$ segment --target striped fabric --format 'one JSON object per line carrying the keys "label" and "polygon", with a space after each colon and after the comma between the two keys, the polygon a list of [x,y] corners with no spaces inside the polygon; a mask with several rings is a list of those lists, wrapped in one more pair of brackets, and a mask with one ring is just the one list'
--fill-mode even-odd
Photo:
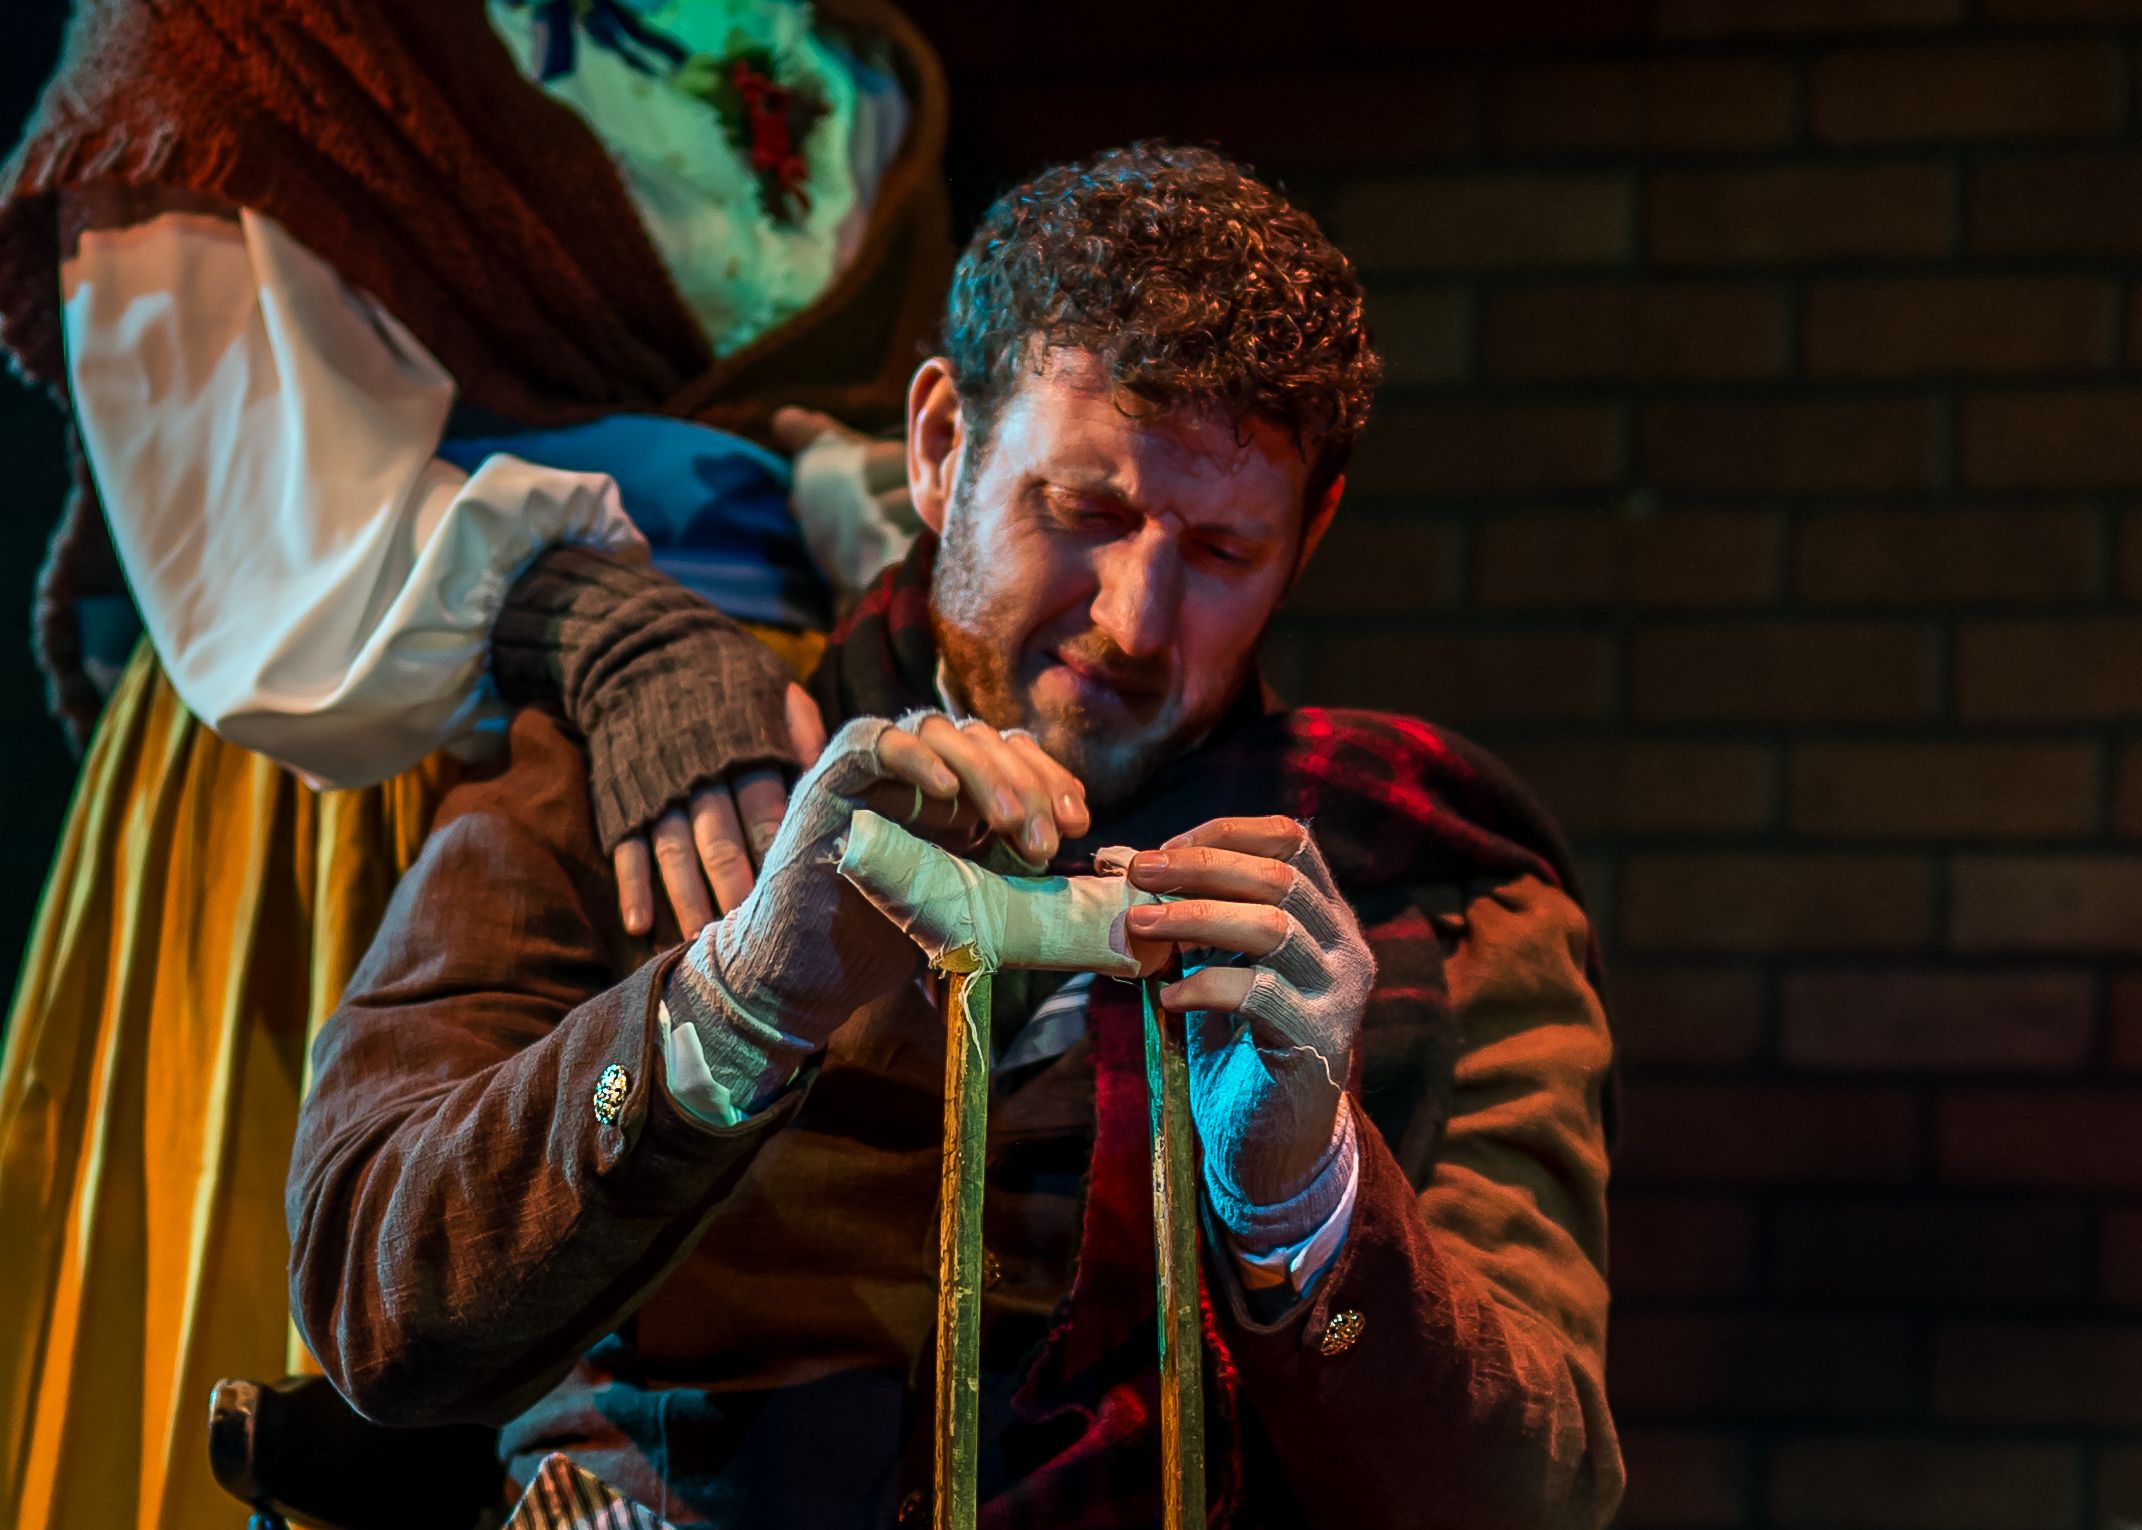
{"label": "striped fabric", "polygon": [[673,1526],[642,1505],[624,1497],[562,1453],[554,1452],[543,1459],[537,1472],[508,1520],[503,1530],[674,1530]]}
{"label": "striped fabric", "polygon": [[1036,1006],[1031,1016],[1014,1033],[996,1061],[993,1072],[1006,1072],[1062,1054],[1087,1032],[1088,1006],[1094,973],[1076,973]]}

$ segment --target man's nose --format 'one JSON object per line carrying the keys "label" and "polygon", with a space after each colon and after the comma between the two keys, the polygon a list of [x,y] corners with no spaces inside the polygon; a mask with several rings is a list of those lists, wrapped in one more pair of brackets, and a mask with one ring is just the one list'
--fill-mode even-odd
{"label": "man's nose", "polygon": [[1180,565],[1173,545],[1160,527],[1148,526],[1140,535],[1111,544],[1103,556],[1098,589],[1092,608],[1092,621],[1120,650],[1134,658],[1161,651],[1172,639],[1180,594]]}

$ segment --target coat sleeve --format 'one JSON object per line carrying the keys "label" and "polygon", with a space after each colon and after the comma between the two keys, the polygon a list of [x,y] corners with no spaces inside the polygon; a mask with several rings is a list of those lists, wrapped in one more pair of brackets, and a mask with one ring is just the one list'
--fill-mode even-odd
{"label": "coat sleeve", "polygon": [[796,1103],[797,1093],[731,1128],[708,1127],[681,1110],[662,1084],[658,1015],[662,978],[676,951],[654,958],[620,982],[614,896],[594,844],[580,756],[548,717],[524,711],[513,725],[504,772],[455,787],[417,863],[396,890],[379,937],[314,1046],[315,1081],[303,1106],[286,1193],[293,1315],[325,1372],[364,1415],[389,1424],[505,1420],[550,1389],[592,1342],[618,1325],[690,1249],[712,1209]]}
{"label": "coat sleeve", "polygon": [[1236,1302],[1224,1318],[1244,1391],[1307,1523],[1319,1526],[1463,1527],[1467,1530],[1594,1530],[1612,1518],[1624,1477],[1604,1386],[1607,1157],[1600,1109],[1612,1052],[1603,1006],[1584,973],[1587,922],[1568,896],[1529,876],[1471,897],[1445,970],[1460,1032],[1453,1110],[1431,1180],[1416,1193],[1376,1129],[1360,1114],[1361,1180],[1347,1241],[1306,1305],[1278,1324],[1258,1326]]}

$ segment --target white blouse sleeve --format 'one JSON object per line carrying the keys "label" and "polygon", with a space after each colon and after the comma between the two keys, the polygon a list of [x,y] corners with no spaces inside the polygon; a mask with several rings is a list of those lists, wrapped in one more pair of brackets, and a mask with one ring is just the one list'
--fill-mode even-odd
{"label": "white blouse sleeve", "polygon": [[405,328],[267,218],[245,211],[235,220],[175,212],[123,230],[88,232],[61,269],[69,378],[76,418],[123,567],[157,653],[181,698],[211,729],[329,786],[366,785],[407,768],[441,745],[465,745],[503,714],[487,673],[488,633],[509,585],[535,552],[559,540],[644,549],[609,476],[546,469],[500,453],[468,474],[434,456],[455,394],[452,380]]}

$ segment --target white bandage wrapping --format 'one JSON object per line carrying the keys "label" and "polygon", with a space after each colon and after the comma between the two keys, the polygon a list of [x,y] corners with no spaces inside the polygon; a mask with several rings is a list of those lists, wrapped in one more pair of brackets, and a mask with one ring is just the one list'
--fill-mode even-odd
{"label": "white bandage wrapping", "polygon": [[965,948],[974,970],[984,972],[1018,968],[1092,972],[1123,978],[1140,976],[1140,963],[1129,952],[1123,918],[1132,905],[1160,900],[1118,876],[1001,876],[915,837],[875,812],[860,809],[853,815],[837,870],[935,962]]}

